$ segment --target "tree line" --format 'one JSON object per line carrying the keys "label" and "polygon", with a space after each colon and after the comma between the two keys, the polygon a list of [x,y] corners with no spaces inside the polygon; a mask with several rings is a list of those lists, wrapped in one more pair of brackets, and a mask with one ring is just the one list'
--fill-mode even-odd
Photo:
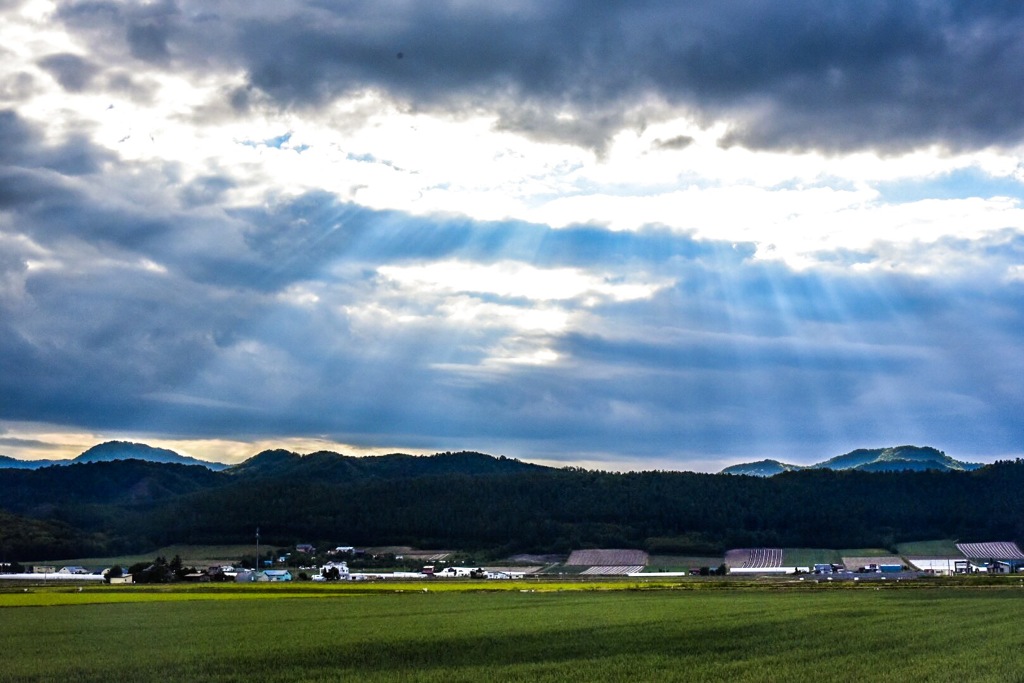
{"label": "tree line", "polygon": [[139,552],[174,543],[213,544],[249,542],[257,525],[267,542],[287,545],[299,542],[463,548],[500,556],[520,552],[561,552],[590,547],[638,548],[662,554],[710,554],[736,547],[893,547],[900,542],[948,538],[970,540],[1024,540],[1024,519],[1019,513],[1020,491],[1024,490],[1024,460],[997,463],[972,472],[870,472],[815,470],[783,473],[770,478],[678,472],[615,473],[565,468],[519,468],[468,474],[445,467],[441,475],[419,472],[414,476],[366,476],[349,479],[306,477],[295,471],[278,476],[237,476],[192,472],[193,467],[149,463],[126,475],[115,462],[74,467],[112,467],[122,488],[112,490],[109,477],[100,475],[102,495],[86,491],[92,475],[32,484],[8,499],[9,479],[0,474],[0,505],[8,508],[3,527],[23,531],[0,535],[0,554],[52,558],[109,552]]}

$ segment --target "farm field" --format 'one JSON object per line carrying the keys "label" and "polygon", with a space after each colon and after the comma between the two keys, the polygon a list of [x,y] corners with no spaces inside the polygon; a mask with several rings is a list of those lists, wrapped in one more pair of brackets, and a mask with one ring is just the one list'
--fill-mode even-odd
{"label": "farm field", "polygon": [[[151,562],[155,557],[162,556],[169,560],[177,555],[181,558],[184,565],[205,567],[211,565],[237,562],[244,555],[253,556],[255,552],[255,543],[246,545],[172,545],[144,553],[111,557],[66,559],[60,560],[46,560],[27,563],[32,564],[62,566],[75,565],[89,567],[109,567],[116,564],[126,567],[143,562]],[[270,549],[267,545],[263,550]]]}
{"label": "farm field", "polygon": [[[5,648],[0,681],[164,681],[170,673],[185,680],[249,681],[256,675],[273,681],[480,681],[793,680],[840,681],[967,680],[976,681],[1017,680],[1024,665],[1024,626],[1017,617],[1024,604],[1024,589],[1015,586],[958,588],[924,584],[920,588],[759,590],[747,589],[634,591],[410,591],[380,590],[375,594],[317,588],[300,597],[286,590],[127,591],[0,593],[0,623],[4,624]],[[136,602],[96,602],[98,597],[140,600]],[[233,599],[195,599],[219,595]]]}
{"label": "farm field", "polygon": [[644,571],[649,572],[689,571],[691,569],[703,567],[716,568],[723,562],[723,556],[692,556],[670,555],[651,555],[647,566]]}
{"label": "farm field", "polygon": [[[243,545],[174,545],[139,554],[101,558],[79,558],[60,560],[44,560],[35,563],[60,566],[75,565],[90,567],[107,567],[117,564],[126,567],[139,562],[147,562],[160,555],[168,559],[178,555],[186,566],[204,566],[235,562],[243,555],[251,556],[254,551],[254,544]],[[842,556],[858,556],[891,555],[890,551],[879,549],[847,549],[785,548],[783,564],[787,566],[809,566],[817,563],[840,562]],[[714,568],[723,562],[723,556],[651,555],[644,571],[683,571],[704,566]],[[898,555],[907,556],[944,556],[957,557],[961,556],[953,540],[934,540],[898,544]],[[434,561],[451,555],[452,551],[419,550],[401,546],[369,548],[368,552],[395,552],[422,559],[426,562]],[[553,573],[575,572],[557,564],[553,569]]]}
{"label": "farm field", "polygon": [[589,550],[576,550],[572,552],[565,562],[565,566],[603,566],[646,565],[649,557],[646,552],[632,549],[593,549]]}
{"label": "farm field", "polygon": [[843,557],[852,557],[886,555],[892,555],[889,550],[873,548],[847,549],[792,548],[785,548],[784,553],[783,565],[788,566],[810,567],[817,563],[841,563]]}
{"label": "farm field", "polygon": [[810,567],[817,563],[837,563],[841,561],[841,557],[839,551],[831,549],[799,548],[787,548],[783,550],[783,564],[786,566],[795,566]]}
{"label": "farm field", "polygon": [[961,557],[962,555],[956,547],[954,540],[933,540],[931,541],[923,541],[902,543],[897,545],[897,551],[901,556],[934,557]]}

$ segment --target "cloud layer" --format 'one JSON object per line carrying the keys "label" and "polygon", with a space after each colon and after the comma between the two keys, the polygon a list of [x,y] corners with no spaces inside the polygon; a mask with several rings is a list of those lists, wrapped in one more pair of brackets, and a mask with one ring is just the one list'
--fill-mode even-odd
{"label": "cloud layer", "polygon": [[503,3],[469,2],[418,3],[387,0],[368,4],[182,2],[147,3],[77,2],[61,5],[56,17],[95,51],[92,60],[68,54],[47,55],[40,63],[72,92],[102,82],[97,72],[135,61],[151,68],[203,74],[215,70],[240,74],[242,82],[227,95],[235,109],[268,102],[280,107],[314,108],[367,89],[381,90],[412,106],[456,112],[477,108],[498,109],[503,126],[542,138],[568,139],[599,146],[625,124],[641,126],[652,113],[634,107],[645,101],[686,109],[700,120],[726,119],[734,123],[728,142],[761,148],[847,150],[865,147],[899,151],[922,143],[971,148],[1018,142],[1022,131],[1019,75],[1024,67],[1021,11],[1013,2],[910,1],[898,3],[839,0],[824,7],[818,2],[610,2],[599,8],[578,0]]}
{"label": "cloud layer", "polygon": [[6,450],[42,455],[54,432],[212,442],[306,441],[424,451],[469,448],[541,460],[615,467],[707,468],[758,457],[813,461],[858,447],[915,443],[943,448],[959,458],[990,458],[1020,454],[1024,331],[1024,218],[1021,213],[1021,9],[1000,2],[810,3],[429,3],[32,2],[0,4],[0,199],[0,426]]}

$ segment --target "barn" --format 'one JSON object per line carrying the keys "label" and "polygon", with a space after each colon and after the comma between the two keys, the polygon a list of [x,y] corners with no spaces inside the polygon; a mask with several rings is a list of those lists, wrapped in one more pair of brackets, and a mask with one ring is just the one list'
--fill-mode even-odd
{"label": "barn", "polygon": [[1008,541],[992,541],[988,542],[968,543],[957,543],[956,547],[968,560],[977,565],[985,566],[986,570],[992,573],[1011,573],[1024,569],[1024,554],[1015,542]]}

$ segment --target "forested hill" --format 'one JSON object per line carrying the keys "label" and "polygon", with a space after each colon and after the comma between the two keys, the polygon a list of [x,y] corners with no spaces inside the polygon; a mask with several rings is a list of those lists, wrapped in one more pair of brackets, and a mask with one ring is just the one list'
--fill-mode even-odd
{"label": "forested hill", "polygon": [[[589,547],[630,547],[672,553],[718,552],[730,547],[891,547],[902,541],[944,538],[1024,541],[1024,519],[1017,513],[1024,488],[1024,461],[998,463],[970,472],[880,472],[809,470],[783,473],[771,478],[675,472],[613,473],[539,467],[479,454],[441,454],[433,457],[381,456],[376,459],[347,459],[336,454],[306,456],[270,451],[250,460],[246,465],[216,473],[201,467],[127,461],[0,472],[0,504],[27,528],[41,520],[63,531],[59,548],[47,548],[44,534],[35,545],[21,537],[19,552],[54,558],[53,552],[77,554],[66,533],[70,527],[87,553],[143,551],[173,543],[247,543],[257,525],[267,542],[289,545],[299,542],[485,549],[497,554],[525,551],[561,551]],[[366,461],[363,473],[350,460]]]}
{"label": "forested hill", "polygon": [[0,470],[0,508],[19,513],[42,515],[53,509],[73,506],[150,505],[197,492],[272,487],[350,485],[376,480],[396,480],[428,476],[476,476],[546,471],[551,469],[503,457],[494,457],[474,452],[442,453],[431,456],[392,455],[356,457],[323,451],[303,456],[283,449],[262,452],[238,465],[219,471],[212,471],[208,467],[132,459],[88,462],[30,470],[18,469]]}
{"label": "forested hill", "polygon": [[388,479],[455,474],[472,475],[505,474],[552,469],[503,457],[495,457],[475,452],[441,453],[429,456],[416,456],[401,454],[356,457],[325,451],[303,455],[279,449],[265,451],[227,470],[229,474],[241,478],[271,478],[278,477],[336,483],[375,478]]}
{"label": "forested hill", "polygon": [[52,460],[23,460],[4,455],[0,455],[0,469],[35,469],[62,463]]}
{"label": "forested hill", "polygon": [[773,476],[782,472],[809,469],[856,470],[875,472],[918,471],[936,470],[941,471],[966,471],[982,468],[982,464],[959,461],[934,448],[907,445],[894,447],[871,449],[858,449],[848,453],[830,458],[822,462],[805,466],[789,464],[769,459],[756,462],[733,465],[722,470],[722,474],[744,474],[758,476]]}
{"label": "forested hill", "polygon": [[152,447],[146,444],[117,441],[110,441],[91,447],[69,462],[75,464],[95,462],[107,462],[119,460],[135,459],[150,462],[170,463],[188,465],[200,465],[209,469],[216,470],[223,470],[228,466],[222,463],[205,461],[182,455],[168,449]]}
{"label": "forested hill", "polygon": [[76,506],[114,506],[153,502],[165,499],[174,499],[186,494],[218,488],[227,482],[227,477],[204,467],[130,460],[52,466],[34,470],[14,469],[0,470],[0,507],[12,512],[33,514],[44,518],[53,509],[72,509]]}
{"label": "forested hill", "polygon": [[119,461],[132,459],[141,461],[190,465],[200,465],[212,470],[222,470],[228,467],[226,464],[202,460],[179,454],[168,449],[153,447],[146,444],[120,441],[110,441],[93,446],[72,459],[57,459],[23,460],[0,455],[0,469],[37,469],[54,466],[66,466],[85,463]]}

